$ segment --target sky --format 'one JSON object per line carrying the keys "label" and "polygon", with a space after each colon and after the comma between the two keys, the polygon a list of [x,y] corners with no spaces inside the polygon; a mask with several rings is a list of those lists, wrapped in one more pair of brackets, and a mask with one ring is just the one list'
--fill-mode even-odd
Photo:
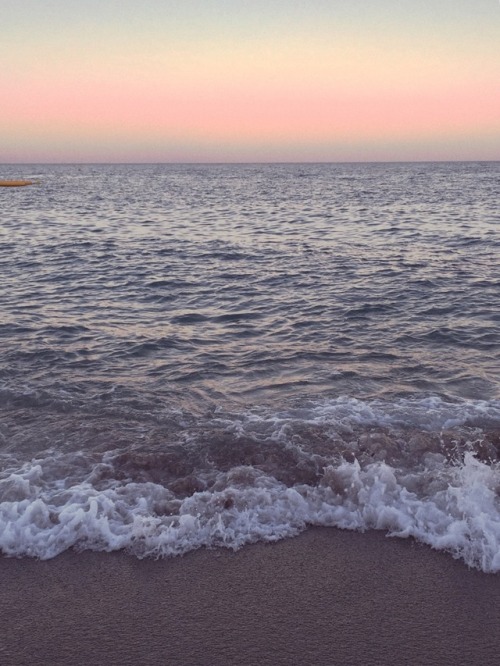
{"label": "sky", "polygon": [[164,0],[0,0],[0,162],[300,162],[443,160],[500,160],[500,0]]}

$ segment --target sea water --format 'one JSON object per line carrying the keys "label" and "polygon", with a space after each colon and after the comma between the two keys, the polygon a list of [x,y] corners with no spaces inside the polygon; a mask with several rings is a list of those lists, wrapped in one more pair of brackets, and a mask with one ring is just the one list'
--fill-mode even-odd
{"label": "sea water", "polygon": [[500,568],[500,163],[418,163],[408,164],[182,165],[0,165],[0,176],[37,178],[39,185],[0,192],[0,549],[5,555],[50,558],[67,549],[126,550],[140,557],[177,555],[202,546],[237,548],[254,541],[276,541],[318,524],[358,530],[379,529],[394,537],[413,537],[489,573]]}

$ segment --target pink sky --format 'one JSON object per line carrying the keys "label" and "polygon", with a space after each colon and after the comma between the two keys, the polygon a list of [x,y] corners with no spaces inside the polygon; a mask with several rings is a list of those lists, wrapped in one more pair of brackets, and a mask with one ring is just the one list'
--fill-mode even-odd
{"label": "pink sky", "polygon": [[[12,3],[10,37],[0,54],[7,65],[2,74],[0,124],[0,161],[297,161],[449,159],[500,159],[500,39],[495,41],[491,25],[483,32],[466,29],[462,13],[441,32],[428,16],[398,17],[380,24],[348,14],[329,11],[327,18],[311,4],[311,14],[291,22],[283,33],[271,29],[277,15],[263,16],[264,27],[253,34],[234,8],[228,25],[216,14],[197,30],[188,30],[201,19],[189,14],[168,13],[169,1],[158,15],[139,20],[126,0],[127,13],[119,27],[114,26],[112,13],[101,13],[100,21],[90,27],[82,15],[72,15],[67,4],[58,29],[51,21],[40,26],[26,10]],[[500,26],[500,5],[491,16]],[[108,9],[118,10],[118,5],[110,1]],[[59,0],[48,1],[54,10]],[[187,0],[193,11],[197,2]]]}

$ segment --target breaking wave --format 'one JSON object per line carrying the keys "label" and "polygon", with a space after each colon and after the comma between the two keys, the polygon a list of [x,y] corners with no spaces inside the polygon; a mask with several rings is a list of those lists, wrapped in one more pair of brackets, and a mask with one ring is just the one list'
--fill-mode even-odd
{"label": "breaking wave", "polygon": [[5,555],[51,558],[69,548],[108,551],[125,549],[139,557],[162,557],[179,555],[200,547],[224,547],[235,549],[258,540],[270,542],[298,534],[311,525],[357,530],[378,529],[396,537],[411,537],[463,560],[467,565],[489,572],[500,571],[500,404],[496,401],[446,403],[438,398],[386,402],[340,398],[294,406],[280,413],[263,408],[237,413],[219,411],[157,441],[107,450],[42,451],[33,459],[21,461],[12,454],[4,454],[0,479],[0,548]]}

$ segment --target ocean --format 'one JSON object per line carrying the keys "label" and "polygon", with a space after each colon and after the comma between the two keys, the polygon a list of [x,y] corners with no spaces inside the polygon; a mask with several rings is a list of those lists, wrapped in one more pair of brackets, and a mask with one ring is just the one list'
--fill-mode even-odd
{"label": "ocean", "polygon": [[487,573],[500,569],[500,162],[468,163],[209,165],[1,165],[0,177],[38,178],[38,186],[0,190],[0,551],[6,556],[51,558],[66,550],[127,551],[140,558],[179,555],[201,547],[238,548],[257,541],[271,542],[294,536],[314,525],[362,531],[381,530],[391,537],[413,538]]}

